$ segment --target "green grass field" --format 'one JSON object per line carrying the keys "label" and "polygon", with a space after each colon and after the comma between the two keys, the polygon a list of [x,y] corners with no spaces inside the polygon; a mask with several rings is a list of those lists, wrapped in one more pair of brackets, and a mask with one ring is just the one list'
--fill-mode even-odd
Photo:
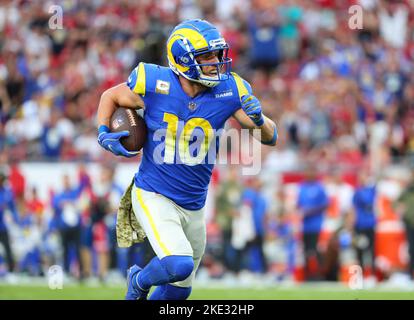
{"label": "green grass field", "polygon": [[[208,288],[195,287],[191,296],[192,300],[229,300],[233,299],[248,300],[253,300],[257,299],[262,300],[353,300],[357,299],[362,300],[414,300],[414,291],[398,291],[372,290],[349,290],[345,288],[318,287],[313,288],[308,285],[306,287],[284,288],[265,288],[261,289],[235,288],[230,289]],[[122,300],[125,293],[125,288],[120,286],[115,287],[111,286],[107,286],[91,287],[79,285],[68,285],[60,290],[52,290],[45,286],[13,285],[6,285],[0,284],[0,300],[74,300]]]}

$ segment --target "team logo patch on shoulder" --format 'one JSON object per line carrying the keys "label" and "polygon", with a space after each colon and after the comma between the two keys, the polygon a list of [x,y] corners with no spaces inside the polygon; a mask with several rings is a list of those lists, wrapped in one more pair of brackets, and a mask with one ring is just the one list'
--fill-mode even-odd
{"label": "team logo patch on shoulder", "polygon": [[227,92],[217,93],[215,96],[215,98],[221,98],[233,96],[233,91],[225,91]]}
{"label": "team logo patch on shoulder", "polygon": [[170,82],[165,81],[161,80],[157,80],[156,83],[156,90],[155,88],[156,93],[164,94],[168,95],[169,94],[170,86]]}

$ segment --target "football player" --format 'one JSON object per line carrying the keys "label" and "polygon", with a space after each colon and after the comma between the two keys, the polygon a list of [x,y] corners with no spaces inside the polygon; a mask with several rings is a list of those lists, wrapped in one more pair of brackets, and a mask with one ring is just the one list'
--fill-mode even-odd
{"label": "football player", "polygon": [[[208,186],[214,164],[205,161],[211,148],[219,148],[214,142],[213,132],[223,128],[227,119],[234,116],[243,128],[260,130],[262,144],[274,146],[278,136],[275,123],[263,114],[260,102],[253,94],[249,83],[231,71],[231,60],[228,56],[229,47],[217,28],[205,20],[187,20],[175,27],[167,41],[168,67],[140,62],[130,75],[127,82],[108,89],[102,94],[98,110],[98,140],[102,147],[116,155],[131,157],[137,153],[128,151],[120,144],[120,138],[129,134],[128,132],[111,133],[109,127],[110,118],[117,107],[144,108],[144,117],[148,130],[142,159],[131,194],[134,213],[146,234],[156,255],[143,269],[135,265],[128,270],[128,287],[126,299],[146,299],[151,286],[157,286],[149,299],[187,299],[191,292],[192,281],[204,252],[206,240],[206,228],[204,218],[204,209]],[[196,155],[190,149],[195,134],[202,135]],[[161,145],[161,161],[156,157]]]}

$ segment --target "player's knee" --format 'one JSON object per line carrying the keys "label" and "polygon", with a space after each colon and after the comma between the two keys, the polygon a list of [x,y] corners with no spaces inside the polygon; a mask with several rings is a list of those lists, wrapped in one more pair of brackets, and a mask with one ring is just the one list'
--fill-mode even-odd
{"label": "player's knee", "polygon": [[185,300],[189,297],[191,293],[192,287],[180,287],[169,284],[165,286],[164,297],[165,300]]}
{"label": "player's knee", "polygon": [[180,256],[174,255],[172,256],[168,256],[161,259],[161,263],[167,272],[169,276],[171,282],[181,281],[185,279],[190,276],[193,270],[194,266],[193,258],[190,256]]}

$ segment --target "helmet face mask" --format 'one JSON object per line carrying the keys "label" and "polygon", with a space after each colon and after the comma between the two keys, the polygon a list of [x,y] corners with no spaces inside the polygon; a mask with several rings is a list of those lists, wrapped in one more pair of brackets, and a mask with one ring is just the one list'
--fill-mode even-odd
{"label": "helmet face mask", "polygon": [[[207,86],[212,86],[217,85],[220,81],[224,81],[228,79],[230,74],[231,66],[231,60],[228,56],[228,46],[227,48],[219,50],[218,57],[219,63],[201,63],[197,61],[198,54],[196,57],[196,67],[199,72],[199,80],[203,84]],[[203,71],[203,67],[208,67],[211,66],[215,67],[216,76],[206,75]],[[199,55],[201,55],[206,53],[216,51],[214,50],[210,50]],[[212,82],[212,85],[204,84],[208,82]]]}
{"label": "helmet face mask", "polygon": [[[173,31],[167,42],[167,50],[169,65],[172,70],[177,74],[182,76],[187,79],[201,84],[208,87],[213,87],[229,78],[231,69],[231,60],[228,56],[229,47],[222,36],[214,26],[207,22],[202,20],[188,20],[177,26]],[[201,55],[218,50],[218,62],[199,63],[197,60]],[[203,67],[210,67],[212,66],[216,68],[215,75],[208,75],[203,72]]]}

